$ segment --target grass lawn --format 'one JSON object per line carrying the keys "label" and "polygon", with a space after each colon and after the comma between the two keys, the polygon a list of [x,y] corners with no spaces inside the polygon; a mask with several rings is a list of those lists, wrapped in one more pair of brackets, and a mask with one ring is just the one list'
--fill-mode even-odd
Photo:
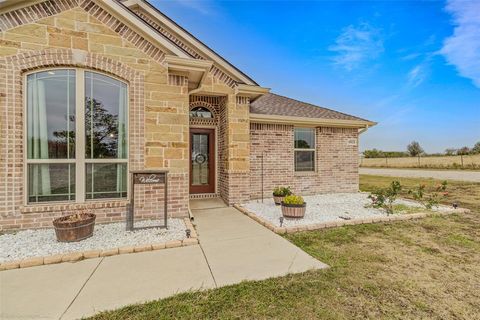
{"label": "grass lawn", "polygon": [[[207,291],[180,294],[170,298],[145,304],[126,307],[122,309],[97,315],[94,319],[263,319],[267,318],[284,319],[362,319],[367,318],[400,319],[480,319],[480,184],[461,182],[449,182],[449,196],[446,203],[456,201],[473,211],[468,214],[456,214],[444,217],[436,216],[414,221],[351,226],[286,235],[288,239],[316,258],[330,265],[328,269],[261,281],[244,283]],[[422,179],[361,176],[361,189],[367,192],[379,186],[387,186],[394,178],[409,188],[424,182],[432,186],[439,181]]]}

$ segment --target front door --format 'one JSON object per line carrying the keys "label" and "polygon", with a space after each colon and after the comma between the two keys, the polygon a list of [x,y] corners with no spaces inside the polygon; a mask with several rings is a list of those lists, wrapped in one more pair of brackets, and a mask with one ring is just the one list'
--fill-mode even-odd
{"label": "front door", "polygon": [[200,129],[190,128],[190,194],[207,193],[215,193],[215,134],[214,129]]}

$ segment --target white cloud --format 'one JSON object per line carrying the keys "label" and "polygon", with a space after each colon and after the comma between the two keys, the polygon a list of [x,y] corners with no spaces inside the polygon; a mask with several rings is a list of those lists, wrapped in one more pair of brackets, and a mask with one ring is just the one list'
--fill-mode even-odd
{"label": "white cloud", "polygon": [[411,87],[416,87],[420,85],[424,80],[426,80],[428,72],[427,67],[424,63],[421,63],[412,68],[409,72],[407,76],[408,82],[408,86]]}
{"label": "white cloud", "polygon": [[476,86],[480,88],[480,1],[471,1],[449,0],[445,9],[453,16],[453,23],[455,26],[453,35],[445,39],[440,53],[445,56],[448,63],[455,66],[459,74],[464,77],[471,79]]}
{"label": "white cloud", "polygon": [[336,55],[333,59],[334,63],[349,71],[350,71],[359,67],[367,61],[378,57],[384,50],[382,37],[379,29],[375,29],[366,23],[362,23],[357,26],[351,25],[343,29],[341,34],[337,38],[334,45],[330,46],[328,49],[336,53]]}

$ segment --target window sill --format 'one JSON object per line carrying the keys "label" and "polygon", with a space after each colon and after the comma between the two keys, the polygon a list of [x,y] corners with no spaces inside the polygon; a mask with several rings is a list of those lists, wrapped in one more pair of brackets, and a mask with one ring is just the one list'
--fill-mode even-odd
{"label": "window sill", "polygon": [[20,207],[20,212],[23,214],[43,212],[64,211],[72,210],[89,209],[115,208],[120,207],[125,207],[129,204],[128,200],[124,199],[114,200],[110,199],[104,201],[98,200],[82,203],[49,203],[33,204],[25,205]]}

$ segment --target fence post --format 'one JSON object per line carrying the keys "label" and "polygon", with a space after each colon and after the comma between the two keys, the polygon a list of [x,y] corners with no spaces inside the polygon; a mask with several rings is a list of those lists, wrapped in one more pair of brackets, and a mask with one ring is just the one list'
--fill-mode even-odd
{"label": "fence post", "polygon": [[464,165],[463,154],[461,154],[461,167],[464,168]]}
{"label": "fence post", "polygon": [[420,155],[418,155],[418,167],[420,167]]}
{"label": "fence post", "polygon": [[386,167],[388,167],[388,158],[389,157],[385,156]]}

